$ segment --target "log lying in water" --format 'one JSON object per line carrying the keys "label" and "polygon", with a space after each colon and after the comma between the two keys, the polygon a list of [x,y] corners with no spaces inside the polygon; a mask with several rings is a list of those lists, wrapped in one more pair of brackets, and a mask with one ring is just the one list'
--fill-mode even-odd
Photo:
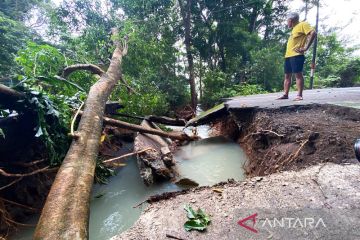
{"label": "log lying in water", "polygon": [[144,123],[146,122],[150,123],[150,121],[144,120],[143,121],[144,124],[141,124],[141,126],[134,124],[129,123],[114,119],[106,117],[104,117],[104,124],[121,128],[136,131],[143,133],[147,133],[162,136],[160,137],[170,138],[175,140],[186,141],[193,140],[197,138],[196,136],[189,136],[185,133],[181,132],[165,132],[156,127],[149,127],[149,125]]}
{"label": "log lying in water", "polygon": [[[155,150],[151,151],[148,151],[143,154],[138,156],[138,165],[140,172],[141,177],[146,185],[149,185],[153,183],[158,180],[163,180],[170,179],[175,175],[171,167],[174,163],[172,153],[169,148],[172,140],[155,135],[140,133],[138,133],[135,139],[134,147],[134,151],[140,151],[147,148],[151,148]],[[154,124],[144,119],[141,126],[145,128],[151,128],[156,130],[157,126]]]}

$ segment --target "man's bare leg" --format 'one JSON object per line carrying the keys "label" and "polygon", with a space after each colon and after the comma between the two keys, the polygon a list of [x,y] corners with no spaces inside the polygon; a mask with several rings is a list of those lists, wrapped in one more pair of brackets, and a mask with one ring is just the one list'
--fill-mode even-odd
{"label": "man's bare leg", "polygon": [[300,71],[300,73],[295,73],[296,80],[296,84],[298,92],[297,96],[299,96],[294,100],[302,100],[303,91],[304,87],[304,80],[303,75]]}
{"label": "man's bare leg", "polygon": [[292,74],[290,73],[286,73],[284,79],[284,95],[278,98],[279,99],[288,99],[289,92],[291,84],[291,78]]}
{"label": "man's bare leg", "polygon": [[292,75],[291,73],[287,73],[285,74],[284,83],[284,95],[288,96],[289,94],[289,92],[291,84],[291,79]]}

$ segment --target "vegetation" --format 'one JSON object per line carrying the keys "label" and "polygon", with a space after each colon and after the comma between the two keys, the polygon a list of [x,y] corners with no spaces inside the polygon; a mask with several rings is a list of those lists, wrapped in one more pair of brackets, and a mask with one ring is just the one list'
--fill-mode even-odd
{"label": "vegetation", "polygon": [[196,212],[190,205],[186,205],[185,207],[184,205],[184,209],[187,213],[187,217],[189,220],[185,222],[184,227],[186,231],[196,230],[200,231],[204,231],[210,223],[210,218],[200,207]]}
{"label": "vegetation", "polygon": [[[115,26],[121,29],[120,35],[127,38],[130,46],[128,54],[123,63],[123,80],[111,95],[111,100],[119,101],[125,106],[120,112],[132,115],[172,115],[193,101],[193,80],[196,80],[196,91],[203,108],[209,108],[221,102],[223,98],[239,95],[254,94],[281,90],[283,74],[283,53],[288,31],[284,26],[284,17],[288,9],[288,3],[279,0],[271,1],[260,0],[254,1],[159,1],[123,0],[90,1],[82,0],[63,0],[59,6],[54,6],[50,0],[20,1],[5,1],[1,2],[0,21],[0,80],[7,85],[16,85],[16,89],[27,92],[27,107],[39,108],[39,124],[38,128],[51,156],[51,163],[59,163],[68,144],[64,137],[55,139],[69,130],[69,126],[71,109],[76,109],[85,98],[90,86],[98,79],[87,72],[75,72],[65,80],[57,77],[67,65],[79,63],[92,63],[106,69],[113,50],[109,33],[111,28]],[[360,80],[359,58],[352,57],[355,48],[347,48],[338,38],[335,32],[328,32],[319,36],[317,71],[315,82],[316,87],[344,87],[357,85]],[[47,119],[51,114],[57,119],[58,128],[49,124]],[[48,31],[36,32],[37,28],[29,23],[35,21]],[[306,76],[309,72],[310,58],[307,58]],[[60,141],[63,146],[61,151],[54,148]]]}
{"label": "vegetation", "polygon": [[[124,107],[119,112],[125,115],[141,116],[152,115],[161,115],[182,117],[181,113],[194,111],[199,102],[203,108],[210,108],[229,97],[278,91],[282,89],[284,52],[289,31],[285,25],[285,16],[289,9],[289,1],[277,0],[176,0],[172,1],[158,0],[62,0],[58,6],[50,0],[6,0],[0,2],[0,82],[24,94],[24,98],[17,102],[15,109],[10,109],[0,102],[0,120],[8,118],[16,114],[22,115],[30,112],[36,123],[33,133],[34,137],[44,146],[49,165],[56,166],[61,164],[69,148],[71,140],[68,135],[73,114],[87,98],[91,87],[99,78],[94,74],[84,71],[77,71],[64,78],[63,71],[68,66],[81,63],[98,65],[105,72],[108,68],[115,48],[111,40],[125,39],[130,47],[122,63],[122,77],[110,95],[110,100],[120,102]],[[360,84],[360,58],[353,55],[357,48],[348,48],[344,42],[340,40],[335,31],[320,32],[317,60],[317,70],[315,78],[315,87],[350,87]],[[105,182],[107,177],[114,174],[97,159],[95,180],[99,182]],[[305,79],[308,86],[311,57],[308,57],[305,66]],[[0,126],[0,140],[8,140],[7,129]],[[121,31],[117,36],[111,38],[111,30],[114,26]],[[205,226],[209,223],[207,217],[201,212],[195,213],[204,218]],[[313,7],[312,0],[308,6]],[[187,211],[192,213],[190,206]]]}

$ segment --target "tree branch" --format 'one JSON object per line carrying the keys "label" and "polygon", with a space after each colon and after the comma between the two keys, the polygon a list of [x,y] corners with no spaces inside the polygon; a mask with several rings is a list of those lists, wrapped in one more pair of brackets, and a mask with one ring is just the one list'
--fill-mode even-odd
{"label": "tree branch", "polygon": [[147,148],[145,149],[144,149],[140,151],[130,153],[122,155],[122,156],[117,157],[113,158],[103,161],[104,164],[113,164],[113,162],[119,160],[135,155],[140,154],[147,151],[156,151],[155,149],[151,148]]}
{"label": "tree branch", "polygon": [[37,174],[43,172],[48,172],[58,169],[57,167],[55,168],[51,168],[50,170],[48,165],[47,167],[33,171],[33,172],[21,174],[19,173],[13,173],[15,174],[5,172],[4,170],[0,169],[0,175],[2,175],[6,177],[25,177]]}
{"label": "tree branch", "polygon": [[93,74],[96,74],[101,75],[105,73],[106,72],[99,67],[93,64],[76,64],[66,67],[63,71],[62,76],[65,78],[69,76],[69,75],[75,71],[82,70],[89,71]]}

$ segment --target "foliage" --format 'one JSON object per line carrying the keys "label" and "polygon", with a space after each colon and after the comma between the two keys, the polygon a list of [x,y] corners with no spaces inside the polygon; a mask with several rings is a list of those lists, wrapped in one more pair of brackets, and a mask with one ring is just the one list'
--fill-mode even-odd
{"label": "foliage", "polygon": [[208,108],[220,103],[225,98],[241,95],[250,95],[254,94],[267,93],[259,84],[249,84],[245,82],[241,83],[237,83],[235,79],[233,79],[228,75],[220,71],[209,71],[205,74],[204,81],[204,95],[201,103],[203,107]]}
{"label": "foliage", "polygon": [[338,86],[341,87],[352,87],[355,83],[359,83],[360,79],[360,58],[356,58],[349,61],[344,65],[342,65],[338,72],[340,77],[340,80]]}
{"label": "foliage", "polygon": [[5,135],[2,129],[0,127],[0,136],[4,138],[5,140]]}
{"label": "foliage", "polygon": [[[164,109],[161,112],[157,111],[157,113],[165,114],[171,109],[183,106],[189,101],[189,97],[188,84],[185,77],[179,76],[176,73],[182,70],[177,64],[176,49],[171,45],[175,44],[176,40],[172,32],[168,29],[165,28],[161,38],[154,35],[149,35],[148,29],[131,24],[130,26],[133,30],[132,34],[129,35],[129,49],[128,54],[124,60],[123,66],[125,79],[131,79],[130,83],[141,92],[148,93],[145,95],[151,95],[153,99],[161,99],[162,101],[166,101],[166,106],[163,104],[157,109]],[[120,96],[127,98],[126,96],[122,95]]]}
{"label": "foliage", "polygon": [[16,65],[14,60],[16,52],[23,46],[25,41],[29,38],[29,34],[27,30],[23,24],[19,22],[13,20],[4,15],[1,11],[0,13],[0,77],[8,77],[12,75],[16,72]]}
{"label": "foliage", "polygon": [[140,87],[135,89],[136,93],[130,94],[127,92],[126,88],[123,87],[117,90],[116,96],[120,96],[120,99],[114,99],[119,100],[124,107],[120,112],[138,116],[155,115],[163,115],[168,108],[168,102],[166,98],[167,96],[159,91],[155,86],[149,85],[146,89]]}
{"label": "foliage", "polygon": [[19,100],[17,110],[21,113],[30,112],[36,115],[37,123],[35,137],[41,139],[47,149],[47,153],[50,161],[50,165],[59,165],[62,161],[68,149],[70,142],[67,136],[71,114],[71,110],[64,100],[56,96],[47,95],[30,89],[26,89],[22,87],[18,87],[17,90],[20,90],[26,94],[25,100]]}
{"label": "foliage", "polygon": [[[359,76],[359,72],[358,67],[359,60],[350,56],[357,48],[346,48],[342,42],[338,38],[336,34],[332,32],[323,35],[319,35],[318,45],[317,62],[316,74],[316,79],[315,83],[317,87],[348,87],[353,86],[356,82]],[[309,66],[310,68],[311,57],[307,57],[305,64],[305,73],[310,72]]]}
{"label": "foliage", "polygon": [[45,0],[18,0],[14,1],[10,0],[4,0],[0,1],[0,11],[7,15],[8,17],[17,21],[23,20],[27,17],[27,13],[29,13],[33,8],[35,6],[39,5],[43,3],[47,3],[49,1]]}
{"label": "foliage", "polygon": [[184,208],[187,213],[187,217],[189,220],[185,222],[184,227],[186,231],[196,230],[201,231],[205,230],[210,223],[210,217],[200,208],[196,211],[194,211],[190,205],[188,205],[184,206]]}
{"label": "foliage", "polygon": [[50,76],[57,75],[60,71],[64,65],[65,61],[64,57],[58,49],[49,45],[45,44],[37,44],[33,42],[28,42],[25,48],[20,50],[17,54],[16,60],[18,64],[22,67],[22,71],[26,77],[31,78],[29,77],[44,76]]}
{"label": "foliage", "polygon": [[282,47],[278,45],[273,45],[257,49],[251,52],[252,61],[248,65],[247,67],[249,79],[249,83],[258,84],[268,91],[279,90],[282,88],[282,84],[284,72],[283,68],[284,56]]}

